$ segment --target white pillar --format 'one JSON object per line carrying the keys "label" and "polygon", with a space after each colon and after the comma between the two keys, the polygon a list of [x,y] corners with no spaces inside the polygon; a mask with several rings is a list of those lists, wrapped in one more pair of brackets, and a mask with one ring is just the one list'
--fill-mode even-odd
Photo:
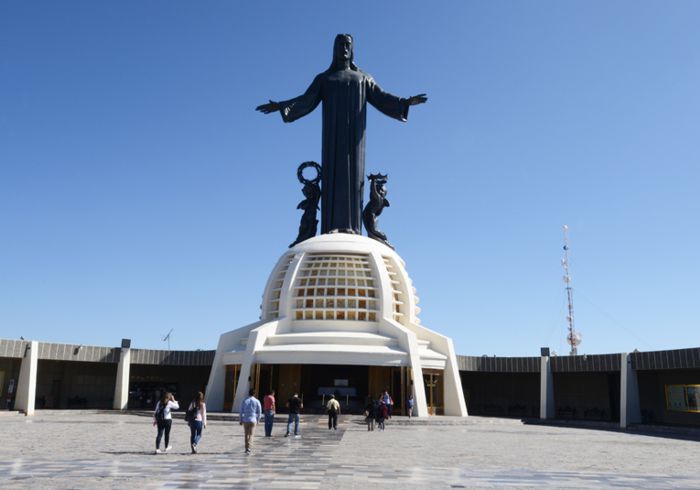
{"label": "white pillar", "polygon": [[468,416],[466,404],[459,371],[457,364],[457,360],[452,340],[447,338],[448,350],[449,354],[446,363],[444,374],[444,391],[445,415],[464,417]]}
{"label": "white pillar", "polygon": [[15,409],[23,412],[28,416],[33,415],[35,408],[36,388],[38,365],[38,341],[30,341],[25,344],[25,353],[21,363],[20,373],[15,402]]}
{"label": "white pillar", "polygon": [[550,358],[549,356],[541,356],[540,371],[540,419],[548,419],[554,417],[554,398],[553,379]]}
{"label": "white pillar", "polygon": [[128,407],[129,381],[130,375],[130,353],[131,349],[122,347],[120,355],[120,359],[118,364],[114,398],[113,409],[118,410],[126,410]]}
{"label": "white pillar", "polygon": [[[414,401],[414,413],[416,417],[425,417],[429,416],[424,380],[421,366],[418,361],[415,365],[411,365],[410,368],[411,372]],[[416,355],[418,359],[420,358]]]}
{"label": "white pillar", "polygon": [[630,424],[641,423],[641,413],[637,375],[631,364],[631,358],[628,353],[621,353],[620,380],[620,427],[624,429]]}

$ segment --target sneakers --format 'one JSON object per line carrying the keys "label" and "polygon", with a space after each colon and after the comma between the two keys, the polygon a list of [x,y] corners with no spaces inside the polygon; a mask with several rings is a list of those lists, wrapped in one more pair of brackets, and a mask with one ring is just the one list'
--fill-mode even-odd
{"label": "sneakers", "polygon": [[156,454],[160,454],[163,452],[158,448],[156,448],[155,453]]}
{"label": "sneakers", "polygon": [[191,446],[192,454],[196,454],[197,452],[197,445],[195,444],[191,444]]}
{"label": "sneakers", "polygon": [[284,437],[289,437],[290,433],[288,432],[287,432]]}
{"label": "sneakers", "polygon": [[250,449],[246,449],[245,452],[246,455],[250,455],[251,454],[251,450]]}
{"label": "sneakers", "polygon": [[172,446],[167,446],[165,450],[165,452],[168,452],[172,450]]}

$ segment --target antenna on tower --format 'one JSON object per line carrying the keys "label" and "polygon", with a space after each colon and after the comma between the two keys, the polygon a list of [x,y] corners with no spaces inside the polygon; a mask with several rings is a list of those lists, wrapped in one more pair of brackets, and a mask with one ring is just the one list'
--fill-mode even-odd
{"label": "antenna on tower", "polygon": [[170,342],[171,334],[174,329],[175,328],[171,328],[169,332],[162,338],[162,341],[167,341],[168,343],[168,351],[170,351]]}
{"label": "antenna on tower", "polygon": [[582,338],[581,333],[575,330],[574,315],[572,281],[569,268],[569,258],[568,253],[569,249],[568,232],[569,228],[566,224],[562,226],[564,240],[563,251],[563,257],[561,261],[564,271],[564,275],[563,279],[565,284],[565,289],[567,293],[567,299],[568,313],[567,317],[568,327],[567,341],[571,347],[569,355],[577,355],[577,347],[581,342]]}

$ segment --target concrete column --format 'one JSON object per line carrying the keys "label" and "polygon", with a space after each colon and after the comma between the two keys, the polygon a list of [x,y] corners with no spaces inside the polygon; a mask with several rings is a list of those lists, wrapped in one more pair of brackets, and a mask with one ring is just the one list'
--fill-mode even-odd
{"label": "concrete column", "polygon": [[553,379],[550,360],[550,356],[541,356],[540,369],[540,419],[547,419],[554,418],[555,414],[554,392],[553,385]]}
{"label": "concrete column", "polygon": [[629,424],[641,423],[641,413],[637,375],[631,364],[631,356],[627,353],[621,353],[620,391],[620,428],[627,428]]}
{"label": "concrete column", "polygon": [[36,388],[38,365],[38,341],[30,341],[25,344],[25,353],[21,363],[20,373],[15,401],[15,409],[23,412],[28,416],[33,415],[35,408]]}
{"label": "concrete column", "polygon": [[118,364],[113,406],[113,409],[118,410],[126,410],[128,407],[129,381],[130,377],[130,353],[131,349],[122,347],[120,355],[120,359]]}

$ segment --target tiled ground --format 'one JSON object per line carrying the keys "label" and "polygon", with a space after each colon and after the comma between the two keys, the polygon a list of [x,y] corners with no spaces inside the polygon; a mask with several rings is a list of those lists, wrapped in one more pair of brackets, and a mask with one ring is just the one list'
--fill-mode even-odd
{"label": "tiled ground", "polygon": [[73,411],[45,411],[29,418],[18,415],[0,415],[0,488],[296,488],[474,488],[699,488],[700,442],[606,431],[523,424],[519,421],[473,417],[463,421],[446,418],[410,421],[397,418],[387,424],[387,431],[369,433],[358,417],[342,417],[338,431],[328,431],[323,418],[305,416],[301,438],[283,438],[283,423],[277,421],[272,438],[262,438],[262,426],[257,428],[254,455],[244,455],[242,428],[233,420],[212,420],[200,444],[200,455],[189,454],[189,430],[180,419],[175,421],[171,437],[172,453],[153,455],[155,432],[148,417],[107,412]]}

